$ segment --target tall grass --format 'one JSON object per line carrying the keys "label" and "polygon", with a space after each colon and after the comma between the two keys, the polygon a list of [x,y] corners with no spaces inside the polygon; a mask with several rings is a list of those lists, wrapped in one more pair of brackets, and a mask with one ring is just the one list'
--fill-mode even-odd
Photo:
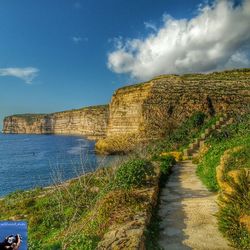
{"label": "tall grass", "polygon": [[128,218],[132,218],[137,212],[144,209],[144,204],[148,203],[147,198],[135,192],[136,188],[145,187],[151,185],[147,180],[148,176],[153,175],[153,168],[148,161],[132,157],[125,160],[120,160],[120,165],[115,164],[111,166],[98,168],[95,172],[82,175],[68,182],[58,182],[58,174],[56,178],[57,181],[52,188],[41,188],[29,191],[19,191],[11,194],[0,201],[0,220],[14,219],[17,220],[27,220],[29,233],[29,249],[95,249],[98,243],[111,224],[120,223]]}

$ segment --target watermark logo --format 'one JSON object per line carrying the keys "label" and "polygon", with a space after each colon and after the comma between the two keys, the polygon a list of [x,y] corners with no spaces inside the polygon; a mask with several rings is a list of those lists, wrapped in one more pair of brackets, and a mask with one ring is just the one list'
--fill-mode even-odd
{"label": "watermark logo", "polygon": [[28,249],[27,244],[27,222],[23,221],[0,221],[0,250],[6,250],[4,249],[15,250],[26,250]]}

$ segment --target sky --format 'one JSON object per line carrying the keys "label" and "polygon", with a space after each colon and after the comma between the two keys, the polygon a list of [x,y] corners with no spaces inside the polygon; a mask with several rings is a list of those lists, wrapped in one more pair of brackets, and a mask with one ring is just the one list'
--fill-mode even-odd
{"label": "sky", "polygon": [[114,90],[125,85],[147,80],[157,75],[170,73],[181,74],[191,72],[206,72],[234,68],[250,67],[250,1],[208,0],[72,0],[41,0],[37,1],[29,0],[0,0],[0,100],[0,129],[4,116],[20,113],[47,113],[93,105],[109,103]]}

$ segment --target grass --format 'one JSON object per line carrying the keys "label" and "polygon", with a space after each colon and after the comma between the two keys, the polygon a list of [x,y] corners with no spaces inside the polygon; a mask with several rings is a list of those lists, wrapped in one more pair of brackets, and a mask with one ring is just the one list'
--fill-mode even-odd
{"label": "grass", "polygon": [[157,215],[159,203],[153,212],[151,220],[149,225],[145,233],[146,239],[146,249],[149,250],[162,250],[158,243],[160,231],[160,223],[161,219],[159,215],[158,214]]}
{"label": "grass", "polygon": [[[238,170],[246,168],[250,168],[250,114],[243,117],[235,117],[237,122],[225,128],[220,132],[213,132],[207,143],[208,149],[201,158],[197,169],[197,173],[205,185],[212,191],[219,191],[219,186],[216,177],[216,169],[225,151],[240,146],[241,150],[235,152],[231,154],[229,159],[225,164],[225,175],[230,183],[234,188],[234,192],[226,197],[223,195],[220,196],[220,208],[218,214],[218,218],[219,228],[225,237],[227,237],[233,246],[238,249],[249,249],[250,241],[249,227],[247,230],[247,224],[242,223],[244,218],[249,221],[250,217],[250,188],[249,181],[246,176],[242,174],[238,182],[226,175],[233,170]],[[185,148],[194,138],[199,136],[206,128],[210,127],[217,121],[218,117],[213,117],[209,119],[205,119],[197,125],[198,118],[203,116],[200,114],[194,114],[175,131],[164,140],[163,140],[153,149],[157,152],[154,158],[159,160],[159,152],[165,151],[178,150]],[[161,249],[157,245],[157,241],[159,234],[159,222],[156,216],[151,223],[148,234],[148,249]],[[169,173],[168,168],[166,168],[166,173]]]}
{"label": "grass", "polygon": [[[140,191],[155,185],[151,180],[154,176],[154,167],[147,159],[159,161],[161,172],[161,184],[165,182],[175,162],[174,157],[170,155],[160,155],[160,153],[181,150],[186,147],[207,128],[216,122],[219,117],[206,117],[203,113],[197,112],[190,117],[177,129],[168,134],[165,138],[146,147],[145,152],[138,152],[119,166],[99,169],[97,172],[85,175],[62,185],[57,185],[50,189],[43,189],[39,188],[28,192],[18,191],[9,195],[0,201],[0,220],[27,220],[29,227],[29,249],[79,249],[80,244],[84,250],[95,249],[102,238],[111,226],[117,226],[133,219],[136,214],[144,212],[148,209],[149,197]],[[219,186],[216,179],[216,169],[224,152],[229,149],[241,145],[243,150],[233,153],[226,166],[226,172],[237,169],[248,168],[250,162],[249,158],[250,136],[249,115],[239,119],[237,123],[226,128],[219,133],[213,133],[208,142],[210,146],[199,163],[197,173],[208,188],[214,191],[219,191]],[[231,240],[232,244],[240,249],[245,249],[249,242],[249,235],[245,225],[240,221],[243,215],[249,215],[249,184],[242,176],[239,183],[232,183],[236,191],[225,199],[221,198],[218,216],[220,230]],[[146,233],[147,239],[147,249],[160,249],[157,244],[159,233],[159,217],[154,213],[149,227]],[[128,153],[130,150],[132,136],[124,139],[128,146]],[[229,177],[228,181],[232,181]]]}
{"label": "grass", "polygon": [[227,237],[235,248],[240,249],[245,249],[245,250],[249,249],[250,243],[250,235],[249,228],[241,222],[241,218],[246,217],[249,221],[250,217],[250,189],[249,182],[244,174],[242,174],[239,179],[239,183],[230,183],[233,187],[234,191],[233,193],[225,197],[221,196],[220,199],[220,209],[218,215],[217,213],[219,227],[220,231]]}
{"label": "grass", "polygon": [[[30,191],[18,191],[7,196],[2,200],[0,200],[0,220],[7,220],[11,219],[28,221],[29,240],[29,249],[79,249],[79,243],[82,249],[95,249],[100,240],[111,225],[120,224],[127,220],[132,220],[136,214],[146,210],[149,198],[137,191],[153,185],[147,179],[153,177],[153,166],[145,160],[136,158],[128,160],[119,167],[112,167],[100,169],[96,172],[82,176],[70,182],[47,189],[40,188]],[[123,186],[126,181],[127,185]]]}
{"label": "grass", "polygon": [[156,156],[163,152],[169,152],[175,150],[181,151],[187,147],[194,139],[198,137],[204,132],[206,128],[208,128],[218,120],[218,117],[215,116],[209,117],[204,114],[200,112],[196,112],[190,117],[178,128],[172,131],[169,131],[168,135],[163,139],[153,143],[149,147],[149,151]]}
{"label": "grass", "polygon": [[[209,148],[198,164],[197,173],[205,185],[212,191],[220,191],[218,219],[219,228],[225,237],[227,237],[233,246],[238,249],[249,249],[250,241],[250,228],[249,224],[250,216],[250,187],[249,178],[244,169],[250,169],[250,115],[245,115],[244,117],[240,117],[236,123],[225,128],[220,132],[213,133],[211,137],[207,143]],[[223,178],[230,187],[230,192],[218,183],[216,176],[216,169],[222,162],[221,161],[223,155]],[[236,170],[237,175],[234,178],[229,174]]]}
{"label": "grass", "polygon": [[[249,115],[241,120],[234,124],[225,128],[219,133],[213,133],[209,141],[207,142],[209,146],[209,150],[204,156],[200,163],[198,164],[197,171],[198,176],[201,178],[202,182],[206,185],[209,190],[214,191],[218,191],[219,187],[216,178],[216,167],[219,165],[220,159],[225,151],[232,148],[239,146],[243,146],[248,149],[250,145],[250,130]],[[249,153],[245,152],[240,155],[245,157],[240,159],[241,163],[245,166],[249,163]],[[239,165],[239,162],[236,162],[239,157],[234,157],[234,163],[230,168],[236,168],[236,164]],[[243,161],[247,161],[244,164]]]}

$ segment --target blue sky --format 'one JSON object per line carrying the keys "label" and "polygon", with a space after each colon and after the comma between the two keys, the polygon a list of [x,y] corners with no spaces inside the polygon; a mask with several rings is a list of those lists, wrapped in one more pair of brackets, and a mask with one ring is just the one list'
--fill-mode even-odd
{"label": "blue sky", "polygon": [[[192,59],[203,55],[201,54],[188,55],[186,43],[181,46],[183,54],[177,56],[171,52],[177,50],[167,45],[173,41],[165,40],[164,36],[169,37],[172,26],[181,27],[178,37],[184,38],[191,34],[188,26],[193,19],[193,26],[203,22],[195,19],[206,16],[211,19],[218,6],[211,7],[214,1],[184,0],[71,0],[42,0],[38,1],[26,0],[1,0],[0,5],[0,31],[1,35],[0,52],[0,121],[4,116],[19,113],[45,113],[105,103],[109,101],[114,90],[126,84],[146,79],[159,73],[180,73],[194,71],[205,71],[236,66],[248,66],[249,62],[249,36],[237,43],[234,39],[234,46],[228,46],[228,40],[220,43],[226,48],[231,47],[230,51],[226,51],[227,58],[222,56],[219,64],[214,63],[214,59],[202,68],[197,68],[198,62]],[[231,6],[225,13],[229,20],[225,25],[225,31],[230,22],[235,22],[235,15],[241,25],[247,22],[249,17],[243,13],[249,6],[243,8],[236,13],[235,6]],[[158,51],[149,56],[146,44],[150,44],[150,51]],[[147,65],[156,69],[151,71],[141,65]],[[169,51],[157,49],[169,47]],[[154,65],[148,65],[148,57]],[[193,67],[186,67],[186,61]],[[217,48],[219,39],[224,39],[216,37]],[[199,47],[203,52],[207,49]],[[247,27],[240,32],[246,32]],[[150,73],[142,75],[145,71]],[[204,10],[210,6],[210,10]],[[240,18],[244,15],[245,19]],[[188,48],[192,45],[188,44]]]}

